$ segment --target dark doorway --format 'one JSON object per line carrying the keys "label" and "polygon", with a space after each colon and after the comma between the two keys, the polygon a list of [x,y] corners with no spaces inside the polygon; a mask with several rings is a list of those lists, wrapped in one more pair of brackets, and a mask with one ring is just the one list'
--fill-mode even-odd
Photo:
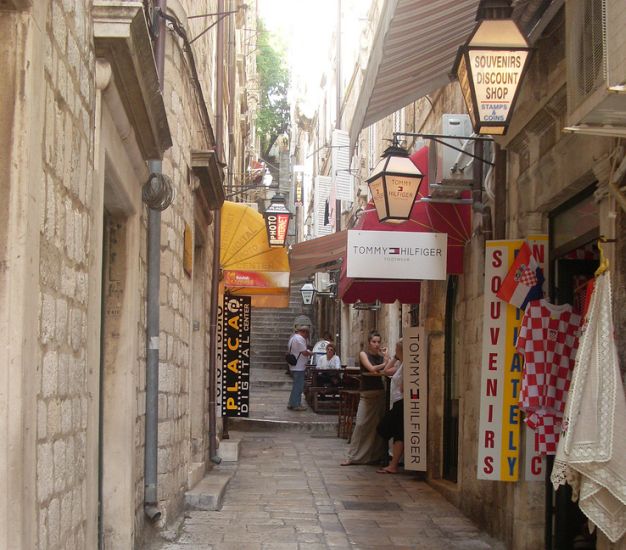
{"label": "dark doorway", "polygon": [[455,320],[454,315],[458,284],[458,276],[451,275],[448,279],[445,320],[445,347],[444,370],[444,412],[443,435],[443,478],[456,483],[458,478],[458,441],[459,419],[459,405],[456,370],[455,353],[455,341],[457,333],[455,329]]}
{"label": "dark doorway", "polygon": [[[555,304],[571,304],[576,313],[583,314],[588,282],[592,279],[599,264],[599,252],[597,246],[597,241],[599,234],[597,205],[592,196],[596,186],[592,186],[565,203],[550,214],[550,294],[551,302]],[[573,548],[584,550],[594,550],[596,546],[596,533],[590,533],[587,519],[581,511],[576,503],[571,501],[572,493],[571,486],[562,486],[555,492],[549,479],[546,479],[546,535],[545,546],[547,550],[569,550]],[[554,457],[548,456],[547,476],[551,473]]]}

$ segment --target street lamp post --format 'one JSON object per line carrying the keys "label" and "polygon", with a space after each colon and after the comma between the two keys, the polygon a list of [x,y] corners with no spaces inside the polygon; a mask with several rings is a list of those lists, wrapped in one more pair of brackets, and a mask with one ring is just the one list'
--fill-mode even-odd
{"label": "street lamp post", "polygon": [[265,210],[264,215],[269,245],[271,247],[284,247],[288,230],[289,221],[293,214],[286,207],[286,200],[284,196],[280,194],[275,194],[270,201],[270,206]]}
{"label": "street lamp post", "polygon": [[410,159],[408,153],[405,149],[395,143],[386,149],[381,159],[367,180],[377,212],[379,222],[401,223],[409,219],[417,195],[424,176]]}
{"label": "street lamp post", "polygon": [[504,135],[508,129],[523,78],[528,64],[530,51],[528,41],[515,21],[511,19],[512,9],[510,0],[481,0],[476,19],[478,23],[466,43],[459,48],[453,71],[457,75],[472,124],[476,134]]}

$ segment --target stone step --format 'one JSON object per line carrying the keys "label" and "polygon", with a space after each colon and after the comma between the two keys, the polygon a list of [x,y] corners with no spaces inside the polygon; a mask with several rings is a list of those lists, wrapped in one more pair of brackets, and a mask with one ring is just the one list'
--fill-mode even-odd
{"label": "stone step", "polygon": [[245,432],[268,431],[294,432],[301,433],[310,433],[331,434],[336,435],[337,431],[337,422],[336,417],[329,417],[328,421],[296,421],[265,419],[249,418],[229,418],[229,431],[233,430]]}
{"label": "stone step", "polygon": [[286,370],[286,363],[283,357],[278,360],[272,360],[257,358],[251,358],[251,370],[257,369],[278,370]]}
{"label": "stone step", "polygon": [[284,354],[283,352],[280,356],[258,355],[251,355],[251,365],[262,367],[260,368],[271,366],[272,369],[280,365],[284,367],[286,363]]}
{"label": "stone step", "polygon": [[218,448],[218,455],[220,459],[224,462],[237,462],[239,459],[240,450],[241,446],[241,439],[236,439],[231,438],[227,440],[220,440]]}
{"label": "stone step", "polygon": [[252,380],[250,383],[258,388],[274,389],[281,390],[290,389],[292,385],[291,380],[284,376],[287,380],[283,381],[263,380]]}
{"label": "stone step", "polygon": [[261,380],[268,381],[280,382],[285,381],[291,383],[292,379],[291,375],[286,372],[286,368],[281,370],[277,369],[257,369],[257,371],[251,370],[251,381],[257,381]]}
{"label": "stone step", "polygon": [[257,339],[251,343],[253,343],[252,348],[253,352],[258,352],[261,350],[266,351],[285,352],[287,348],[288,338],[281,342],[277,336],[276,338],[272,337],[267,339]]}
{"label": "stone step", "polygon": [[232,476],[232,472],[217,470],[217,468],[207,475],[194,487],[185,493],[185,505],[187,509],[198,510],[216,511],[221,509],[224,493],[229,482]]}

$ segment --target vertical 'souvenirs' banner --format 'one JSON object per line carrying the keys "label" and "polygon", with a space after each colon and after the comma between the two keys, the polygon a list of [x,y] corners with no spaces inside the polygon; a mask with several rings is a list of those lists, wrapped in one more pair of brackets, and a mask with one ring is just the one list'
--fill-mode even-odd
{"label": "vertical 'souvenirs' banner", "polygon": [[222,416],[237,417],[247,417],[249,413],[249,388],[251,307],[251,296],[234,296],[226,294],[223,301],[222,346],[223,361],[222,366]]}
{"label": "vertical 'souvenirs' banner", "polygon": [[[518,404],[523,364],[522,358],[514,348],[523,315],[523,311],[499,299],[496,294],[524,240],[486,241],[482,358],[482,371],[480,392],[480,420],[478,436],[478,479],[509,481],[516,481],[519,477],[521,418]],[[528,242],[540,266],[544,269],[547,244],[547,236],[532,236]],[[525,444],[526,464],[537,460],[533,455],[534,451]]]}
{"label": "vertical 'souvenirs' banner", "polygon": [[427,471],[427,413],[428,409],[427,396],[428,389],[427,382],[427,358],[425,332],[423,327],[406,327],[403,332],[403,382],[404,404],[404,466],[406,470]]}

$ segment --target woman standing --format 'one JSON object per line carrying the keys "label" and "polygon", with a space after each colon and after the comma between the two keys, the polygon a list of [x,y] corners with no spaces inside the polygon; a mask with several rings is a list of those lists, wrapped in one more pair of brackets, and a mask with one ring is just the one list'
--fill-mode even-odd
{"label": "woman standing", "polygon": [[367,347],[359,353],[359,358],[361,373],[360,398],[357,411],[355,427],[350,442],[347,459],[340,465],[366,464],[376,462],[384,459],[386,452],[385,442],[378,435],[375,429],[385,413],[385,395],[381,372],[393,359],[388,356],[386,348],[381,348],[381,337],[378,331],[374,330],[369,333]]}
{"label": "woman standing", "polygon": [[376,429],[387,445],[389,439],[393,439],[392,452],[392,457],[388,466],[378,469],[376,473],[387,474],[397,474],[399,463],[403,455],[404,447],[403,437],[404,435],[404,428],[403,371],[403,351],[402,338],[396,343],[395,355],[392,361],[387,364],[383,371],[384,374],[391,377],[390,394],[390,399],[393,407],[388,411]]}

